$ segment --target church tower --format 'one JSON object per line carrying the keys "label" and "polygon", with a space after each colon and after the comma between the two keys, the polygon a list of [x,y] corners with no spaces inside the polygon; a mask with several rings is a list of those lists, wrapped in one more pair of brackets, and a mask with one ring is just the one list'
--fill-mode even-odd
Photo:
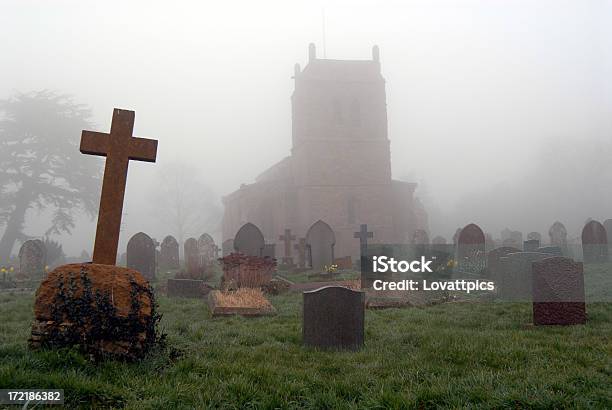
{"label": "church tower", "polygon": [[317,59],[314,43],[309,45],[309,62],[301,72],[298,64],[295,68],[295,88],[292,98],[292,154],[295,159],[293,172],[296,184],[304,186],[339,186],[390,183],[391,177],[389,140],[387,134],[387,120],[385,82],[380,71],[379,51],[377,46],[373,47],[371,60],[343,60]]}

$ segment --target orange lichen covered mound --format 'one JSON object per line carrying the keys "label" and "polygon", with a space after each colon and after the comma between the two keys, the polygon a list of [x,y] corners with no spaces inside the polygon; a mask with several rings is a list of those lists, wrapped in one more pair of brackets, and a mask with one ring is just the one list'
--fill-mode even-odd
{"label": "orange lichen covered mound", "polygon": [[110,265],[90,264],[70,264],[61,266],[50,272],[37,291],[34,309],[35,316],[30,343],[31,348],[79,346],[83,350],[97,357],[106,356],[128,359],[140,358],[159,340],[156,333],[156,327],[159,317],[155,311],[155,302],[152,288],[140,273],[132,269]]}

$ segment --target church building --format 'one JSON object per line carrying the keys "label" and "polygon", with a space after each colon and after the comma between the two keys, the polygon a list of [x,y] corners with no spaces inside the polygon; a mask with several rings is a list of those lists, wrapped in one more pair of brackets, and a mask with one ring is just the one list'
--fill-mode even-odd
{"label": "church building", "polygon": [[[224,212],[222,229],[223,241],[234,238],[240,227],[249,222],[261,229],[267,244],[276,244],[276,257],[280,260],[284,253],[284,244],[279,238],[289,228],[296,239],[305,238],[311,252],[313,247],[332,245],[331,257],[351,256],[356,261],[359,257],[359,240],[354,237],[361,224],[366,224],[373,235],[370,243],[411,243],[416,229],[427,230],[427,214],[418,199],[414,197],[415,183],[393,180],[391,173],[390,142],[388,137],[385,81],[382,77],[378,46],[372,47],[372,60],[338,60],[317,58],[314,44],[309,45],[309,62],[302,71],[297,63],[294,71],[295,87],[292,97],[292,145],[291,154],[259,175],[252,184],[244,184],[237,190],[223,198]],[[296,253],[292,246],[292,254],[295,261]]]}

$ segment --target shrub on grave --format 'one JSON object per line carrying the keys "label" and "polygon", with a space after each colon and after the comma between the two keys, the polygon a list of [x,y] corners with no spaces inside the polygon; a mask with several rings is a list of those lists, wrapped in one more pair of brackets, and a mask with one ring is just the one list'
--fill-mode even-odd
{"label": "shrub on grave", "polygon": [[76,347],[95,358],[108,357],[129,360],[141,359],[155,344],[163,344],[166,336],[158,333],[157,326],[161,317],[156,311],[156,305],[152,288],[140,273],[132,269],[108,265],[92,264],[71,264],[61,266],[50,272],[37,291],[34,309],[35,317],[29,346],[34,349],[46,347],[51,348]]}
{"label": "shrub on grave", "polygon": [[272,275],[276,267],[276,260],[269,257],[262,257],[250,256],[238,253],[234,253],[219,259],[223,267],[222,288],[227,289],[250,288],[260,288],[268,284],[272,278]]}

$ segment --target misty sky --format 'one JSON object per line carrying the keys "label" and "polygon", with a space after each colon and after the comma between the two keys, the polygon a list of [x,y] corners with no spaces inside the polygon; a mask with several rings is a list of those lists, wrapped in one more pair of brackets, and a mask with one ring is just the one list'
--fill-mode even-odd
{"label": "misty sky", "polygon": [[[603,220],[612,217],[611,195],[599,192],[592,197],[560,196],[564,189],[590,177],[591,155],[600,156],[594,163],[609,161],[612,117],[612,1],[561,0],[467,1],[333,1],[321,2],[257,1],[189,2],[181,1],[0,1],[0,99],[17,92],[49,89],[74,95],[76,101],[91,106],[98,131],[108,132],[113,107],[136,110],[135,135],[159,139],[158,164],[130,163],[121,250],[130,235],[142,230],[161,240],[166,231],[157,222],[147,201],[159,165],[177,160],[195,165],[218,198],[231,192],[289,154],[291,139],[291,102],[293,64],[306,64],[308,42],[317,43],[318,56],[338,59],[370,59],[372,45],[380,45],[382,73],[386,80],[393,177],[422,183],[419,193],[430,210],[431,235],[442,234],[450,239],[455,228],[474,220],[496,236],[503,227],[544,233],[555,219],[562,218],[573,235],[588,216]],[[68,254],[78,254],[94,238],[95,222],[83,220],[72,239],[63,238]],[[498,204],[500,192],[516,193],[500,205],[480,208],[469,204]],[[528,195],[541,201],[516,208]],[[539,197],[542,186],[554,188],[555,194]],[[558,178],[548,175],[550,169],[569,170]],[[44,229],[31,224],[27,233],[40,235]],[[326,41],[323,47],[322,10],[325,15]],[[570,168],[558,165],[559,157],[572,164]]]}

